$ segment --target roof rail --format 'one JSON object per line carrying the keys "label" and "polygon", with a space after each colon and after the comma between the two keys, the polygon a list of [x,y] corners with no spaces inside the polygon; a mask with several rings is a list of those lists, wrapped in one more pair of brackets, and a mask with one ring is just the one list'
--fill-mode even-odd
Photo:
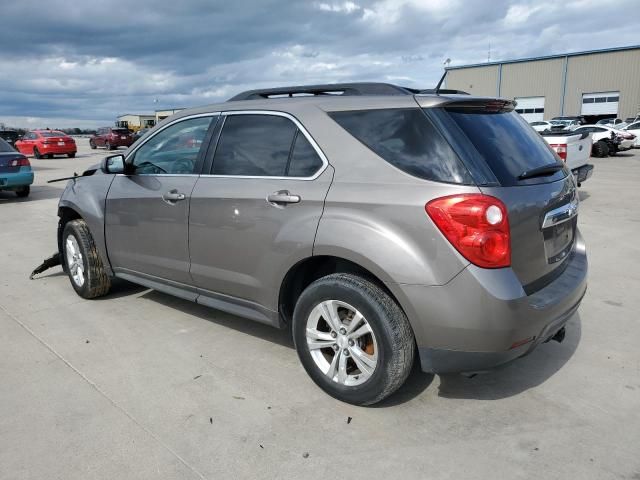
{"label": "roof rail", "polygon": [[273,97],[292,97],[295,95],[309,95],[313,96],[332,95],[350,96],[367,95],[410,95],[420,93],[420,90],[402,87],[386,83],[364,82],[360,83],[346,83],[319,85],[298,86],[251,90],[240,93],[229,99],[228,101],[267,99]]}

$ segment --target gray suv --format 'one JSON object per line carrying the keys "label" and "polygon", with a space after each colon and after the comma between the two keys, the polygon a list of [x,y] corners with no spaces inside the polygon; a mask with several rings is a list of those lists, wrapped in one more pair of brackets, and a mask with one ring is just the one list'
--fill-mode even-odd
{"label": "gray suv", "polygon": [[404,384],[417,354],[423,371],[437,373],[483,371],[523,356],[550,338],[561,340],[567,320],[576,311],[586,290],[587,262],[585,247],[577,226],[578,198],[574,179],[561,160],[515,111],[512,101],[447,92],[423,92],[387,84],[364,83],[284,88],[244,92],[224,103],[180,112],[162,122],[124,153],[111,156],[67,185],[59,204],[59,250],[73,287],[84,299],[105,295],[116,277],[279,328],[290,328],[300,360],[312,380],[329,394],[346,402],[363,405],[379,402]]}

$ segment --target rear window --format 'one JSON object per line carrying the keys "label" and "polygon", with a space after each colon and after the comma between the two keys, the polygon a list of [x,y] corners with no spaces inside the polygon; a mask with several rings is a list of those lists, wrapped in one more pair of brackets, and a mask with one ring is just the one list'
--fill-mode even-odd
{"label": "rear window", "polygon": [[13,152],[15,152],[15,149],[12,148],[10,144],[7,143],[4,139],[0,138],[0,153]]}
{"label": "rear window", "polygon": [[118,135],[129,135],[129,131],[126,129],[112,129],[112,133]]}
{"label": "rear window", "polygon": [[419,178],[440,182],[463,184],[473,184],[473,180],[463,164],[444,138],[437,130],[421,109],[392,109],[334,112],[329,114],[331,118],[358,140],[386,161],[404,172]]}
{"label": "rear window", "polygon": [[57,137],[64,136],[66,135],[62,132],[58,131],[41,131],[39,132],[42,137]]}
{"label": "rear window", "polygon": [[[446,109],[449,116],[475,148],[492,171],[502,186],[509,186],[520,184],[518,177],[523,173],[544,166],[557,163],[557,158],[539,134],[532,129],[521,116],[514,112],[491,113],[484,111],[473,111],[458,109]],[[523,181],[525,183],[538,183],[557,180],[564,177],[565,173],[561,170],[555,174],[537,178],[535,182]]]}

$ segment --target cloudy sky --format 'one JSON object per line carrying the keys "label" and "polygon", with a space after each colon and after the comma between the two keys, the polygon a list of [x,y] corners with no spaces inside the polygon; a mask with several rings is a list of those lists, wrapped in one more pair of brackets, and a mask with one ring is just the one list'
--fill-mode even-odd
{"label": "cloudy sky", "polygon": [[223,100],[247,88],[347,81],[384,81],[425,88],[433,86],[440,76],[444,59],[451,58],[453,66],[486,61],[490,44],[492,60],[639,44],[640,0],[489,1],[459,0],[302,1],[286,0],[135,0],[18,0],[2,2],[0,39],[0,122],[23,127],[92,127],[112,123],[118,114],[151,112],[159,108],[196,106]]}

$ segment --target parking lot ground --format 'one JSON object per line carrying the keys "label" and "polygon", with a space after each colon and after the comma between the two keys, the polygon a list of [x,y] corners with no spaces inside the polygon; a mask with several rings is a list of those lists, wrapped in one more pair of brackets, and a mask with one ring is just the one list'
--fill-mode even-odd
{"label": "parking lot ground", "polygon": [[37,175],[30,198],[18,200],[13,193],[0,192],[0,479],[92,479],[283,478],[560,479],[640,479],[640,234],[640,151],[624,153],[614,158],[594,159],[595,175],[582,186],[579,223],[589,251],[590,270],[589,289],[578,313],[571,318],[564,343],[545,343],[531,355],[492,373],[474,377],[426,375],[415,369],[406,386],[377,408],[360,408],[337,402],[317,388],[302,369],[287,333],[130,284],[120,282],[109,296],[88,302],[77,296],[59,267],[30,282],[29,272],[56,249],[56,204],[65,183],[45,184],[46,180],[80,172],[106,154],[103,150],[89,151],[87,139],[80,139],[78,158],[32,160]]}

